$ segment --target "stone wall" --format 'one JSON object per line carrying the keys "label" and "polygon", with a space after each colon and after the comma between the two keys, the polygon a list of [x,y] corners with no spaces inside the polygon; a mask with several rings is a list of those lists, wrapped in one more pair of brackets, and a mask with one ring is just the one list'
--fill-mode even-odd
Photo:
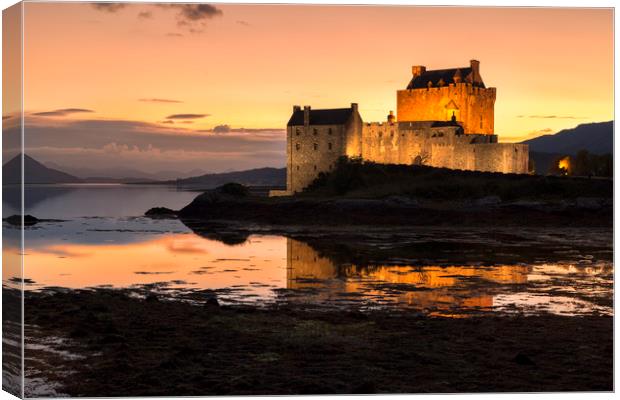
{"label": "stone wall", "polygon": [[496,135],[474,134],[462,134],[458,126],[431,127],[432,122],[422,123],[364,123],[362,129],[362,159],[378,163],[401,164],[421,164],[430,166],[455,169],[510,173],[528,173],[528,150],[527,145],[515,144],[498,144]]}
{"label": "stone wall", "polygon": [[[475,87],[468,83],[459,83],[446,86],[421,89],[401,90],[397,91],[397,121],[450,121],[453,111],[457,120],[462,123],[466,133],[494,134],[494,106],[496,95],[496,89]],[[451,109],[453,103],[457,106],[457,110]]]}
{"label": "stone wall", "polygon": [[320,172],[326,172],[332,169],[339,157],[346,154],[347,144],[347,137],[353,136],[347,134],[347,125],[325,125],[309,126],[291,126],[287,128],[287,191],[293,193],[300,191],[311,183],[317,177]]}

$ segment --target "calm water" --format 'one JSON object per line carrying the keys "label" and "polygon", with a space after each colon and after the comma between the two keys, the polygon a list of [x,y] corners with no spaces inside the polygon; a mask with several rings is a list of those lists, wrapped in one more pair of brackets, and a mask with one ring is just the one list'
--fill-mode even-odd
{"label": "calm water", "polygon": [[[215,294],[223,304],[247,303],[263,306],[280,302],[313,308],[395,308],[435,315],[457,316],[479,311],[526,312],[550,312],[563,314],[612,313],[612,229],[580,229],[557,231],[497,229],[461,230],[444,228],[380,229],[343,229],[338,232],[316,229],[311,232],[290,231],[280,235],[266,234],[239,235],[234,244],[209,233],[196,233],[178,220],[150,220],[141,216],[149,207],[160,206],[178,209],[190,202],[197,194],[158,186],[86,185],[61,185],[27,188],[27,213],[40,218],[58,219],[63,221],[41,223],[26,230],[24,268],[28,289],[109,287],[131,289],[138,297],[152,291],[175,299],[199,302]],[[5,237],[5,261],[19,257],[18,241],[10,232]],[[13,214],[17,205],[5,196],[3,215]],[[5,271],[4,282],[9,283],[12,274]]]}

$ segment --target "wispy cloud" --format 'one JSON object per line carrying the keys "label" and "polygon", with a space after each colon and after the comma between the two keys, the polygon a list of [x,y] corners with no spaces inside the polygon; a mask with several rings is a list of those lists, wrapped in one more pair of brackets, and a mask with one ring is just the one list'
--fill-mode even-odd
{"label": "wispy cloud", "polygon": [[195,119],[199,119],[210,116],[210,114],[173,114],[166,117],[167,120],[180,120]]}
{"label": "wispy cloud", "polygon": [[216,126],[211,130],[215,133],[226,133],[230,132],[231,129],[229,125],[223,124],[225,125],[218,125]]}
{"label": "wispy cloud", "polygon": [[176,11],[177,25],[191,33],[199,33],[203,32],[207,25],[207,20],[223,15],[223,11],[211,4],[170,4],[161,3],[153,5],[156,7],[167,9],[171,9]]}
{"label": "wispy cloud", "polygon": [[[262,166],[281,166],[285,164],[286,133],[280,128],[276,130],[231,128],[230,132],[219,134],[209,134],[188,128],[192,125],[181,124],[182,120],[174,120],[175,124],[152,123],[127,120],[71,119],[52,119],[28,113],[26,117],[25,126],[28,137],[26,152],[42,162],[53,162],[76,168],[87,168],[104,169],[112,166],[145,170],[188,170],[198,168],[213,171],[224,171],[234,166],[239,169],[255,168]],[[13,137],[20,135],[21,126],[10,127],[6,126],[3,134]],[[4,154],[14,150],[5,144]]]}
{"label": "wispy cloud", "polygon": [[543,129],[539,129],[531,131],[524,135],[511,137],[507,140],[510,142],[514,142],[516,143],[535,138],[544,135],[546,135],[554,133],[554,130],[550,128],[541,128]]}
{"label": "wispy cloud", "polygon": [[240,25],[246,26],[250,26],[252,25],[248,22],[243,20],[237,20],[236,23]]}
{"label": "wispy cloud", "polygon": [[[224,15],[222,10],[214,5],[207,4],[158,3],[141,5],[140,3],[130,4],[132,5],[145,7],[137,14],[137,19],[149,19],[154,17],[152,10],[158,9],[165,10],[171,10],[176,13],[176,19],[178,27],[191,33],[202,33],[207,25],[207,20]],[[124,8],[130,5],[127,3],[91,3],[92,7],[99,11],[111,14],[117,13]],[[181,36],[178,34],[167,34],[167,36]]]}
{"label": "wispy cloud", "polygon": [[517,115],[517,118],[522,118],[543,119],[586,119],[586,117],[567,116],[547,115],[531,115],[527,116],[523,115]]}
{"label": "wispy cloud", "polygon": [[90,113],[94,112],[93,110],[78,108],[68,108],[64,109],[60,109],[51,111],[38,112],[32,113],[32,115],[50,117],[63,117],[71,114],[78,113]]}
{"label": "wispy cloud", "polygon": [[100,11],[112,13],[115,13],[128,6],[128,4],[126,3],[91,3],[91,6]]}
{"label": "wispy cloud", "polygon": [[151,11],[143,11],[138,13],[138,18],[143,19],[148,19],[152,18],[153,15]]}
{"label": "wispy cloud", "polygon": [[170,99],[158,98],[142,98],[137,101],[144,102],[163,103],[183,103],[183,101]]}

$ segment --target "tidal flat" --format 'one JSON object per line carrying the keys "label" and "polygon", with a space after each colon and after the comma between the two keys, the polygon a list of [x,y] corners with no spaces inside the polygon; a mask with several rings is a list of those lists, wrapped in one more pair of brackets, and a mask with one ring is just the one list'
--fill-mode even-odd
{"label": "tidal flat", "polygon": [[[76,396],[97,396],[104,392],[108,396],[363,393],[437,393],[557,391],[611,391],[613,387],[613,320],[611,316],[501,315],[466,318],[432,317],[403,312],[311,311],[293,307],[268,308],[219,306],[211,303],[194,304],[155,298],[139,299],[121,290],[100,289],[87,291],[60,291],[53,293],[28,293],[26,301],[30,310],[26,315],[26,357],[35,360],[26,375],[54,383],[55,393]],[[50,344],[49,337],[64,338]],[[34,345],[46,341],[46,348]]]}

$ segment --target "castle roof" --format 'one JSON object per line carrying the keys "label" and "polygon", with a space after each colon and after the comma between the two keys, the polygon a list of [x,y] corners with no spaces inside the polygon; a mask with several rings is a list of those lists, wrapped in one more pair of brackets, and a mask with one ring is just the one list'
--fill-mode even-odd
{"label": "castle roof", "polygon": [[[337,109],[312,109],[308,112],[310,113],[309,125],[338,125],[347,123],[354,111],[353,108],[339,108]],[[294,111],[287,125],[287,126],[304,125],[304,109],[299,109]]]}
{"label": "castle roof", "polygon": [[407,89],[411,89],[428,88],[429,82],[435,87],[439,86],[439,82],[442,81],[443,86],[455,83],[455,77],[462,82],[466,82],[470,83],[474,86],[485,88],[485,86],[481,79],[479,80],[475,79],[472,68],[470,67],[461,67],[463,68],[458,68],[435,70],[430,70],[422,72],[421,74],[412,78],[407,87]]}

